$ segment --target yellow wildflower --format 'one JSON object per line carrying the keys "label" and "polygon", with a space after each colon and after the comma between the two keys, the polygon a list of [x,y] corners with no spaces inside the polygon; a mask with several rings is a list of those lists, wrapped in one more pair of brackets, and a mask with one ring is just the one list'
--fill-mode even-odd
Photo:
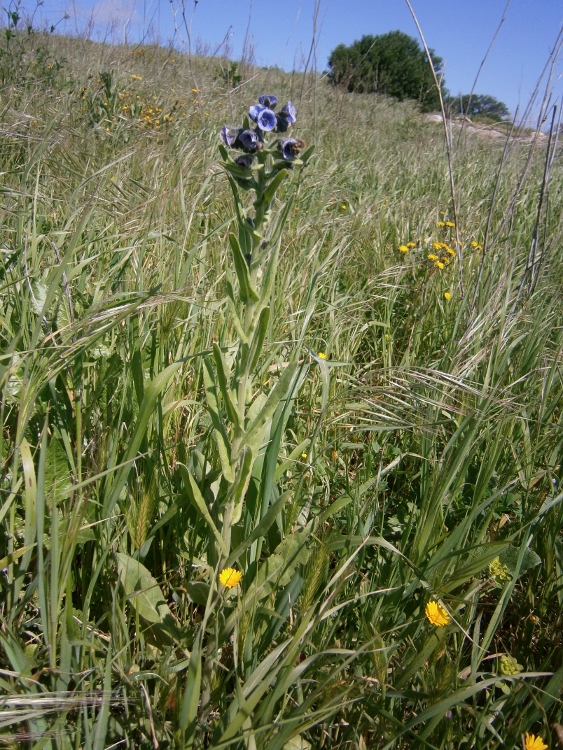
{"label": "yellow wildflower", "polygon": [[411,249],[416,247],[416,243],[414,242],[411,242],[407,243],[407,248],[409,248]]}
{"label": "yellow wildflower", "polygon": [[301,455],[301,458],[304,460],[306,460],[308,456],[307,453],[303,452]]}
{"label": "yellow wildflower", "polygon": [[331,454],[331,455],[334,460],[338,458],[338,452],[335,450],[333,450]]}
{"label": "yellow wildflower", "polygon": [[524,741],[525,750],[547,750],[548,746],[543,742],[542,738],[533,734],[527,733],[525,735],[525,743]]}
{"label": "yellow wildflower", "polygon": [[225,587],[229,589],[234,587],[238,585],[242,578],[242,573],[239,571],[232,568],[226,568],[221,571],[219,576],[219,580]]}
{"label": "yellow wildflower", "polygon": [[[446,245],[444,249],[452,256],[454,256],[456,255],[455,250]],[[460,244],[461,246],[461,243]]]}
{"label": "yellow wildflower", "polygon": [[318,352],[318,355],[317,355],[320,359],[327,360],[327,356],[326,353],[322,352]]}
{"label": "yellow wildflower", "polygon": [[408,245],[402,245],[398,247],[400,253],[406,253],[410,250],[409,249]]}
{"label": "yellow wildflower", "polygon": [[444,297],[446,300],[450,300],[452,295],[451,294],[451,293],[447,291],[444,293]]}
{"label": "yellow wildflower", "polygon": [[428,260],[432,261],[436,261],[438,260],[438,256],[434,254],[430,254],[427,256]]}
{"label": "yellow wildflower", "polygon": [[430,623],[438,627],[442,627],[446,625],[450,622],[450,616],[444,607],[439,602],[432,600],[427,603],[425,610],[425,614]]}
{"label": "yellow wildflower", "polygon": [[435,264],[435,268],[436,267],[441,270],[445,267],[443,262],[439,261],[438,260]]}
{"label": "yellow wildflower", "polygon": [[448,222],[445,222],[445,226],[452,228],[455,228],[455,223],[450,221],[446,221]]}
{"label": "yellow wildflower", "polygon": [[492,578],[496,578],[500,582],[509,581],[511,578],[510,572],[507,566],[501,562],[500,558],[497,557],[493,560],[492,560],[488,567],[489,575]]}
{"label": "yellow wildflower", "polygon": [[500,670],[501,674],[506,675],[515,675],[520,673],[523,669],[523,665],[519,664],[515,658],[509,655],[503,655],[500,659]]}
{"label": "yellow wildflower", "polygon": [[445,222],[443,221],[438,221],[437,224],[438,227],[443,227],[445,226]]}
{"label": "yellow wildflower", "polygon": [[435,250],[440,250],[444,247],[443,243],[439,242],[433,242],[432,245]]}
{"label": "yellow wildflower", "polygon": [[341,207],[342,210],[346,210],[347,209],[347,205],[346,204],[342,204]]}

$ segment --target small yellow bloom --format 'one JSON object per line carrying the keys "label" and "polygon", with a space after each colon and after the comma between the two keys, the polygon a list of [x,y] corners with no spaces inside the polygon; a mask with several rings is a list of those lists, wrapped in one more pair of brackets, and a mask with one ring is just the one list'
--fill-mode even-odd
{"label": "small yellow bloom", "polygon": [[471,245],[473,248],[477,248],[478,246],[478,242],[477,242],[473,240],[471,243]]}
{"label": "small yellow bloom", "polygon": [[428,260],[432,261],[436,261],[438,260],[438,256],[432,253],[427,256]]}
{"label": "small yellow bloom", "polygon": [[338,452],[335,450],[333,450],[331,454],[331,455],[334,460],[338,458]]}
{"label": "small yellow bloom", "polygon": [[232,568],[226,568],[221,571],[219,578],[220,582],[227,588],[230,589],[238,585],[242,578],[242,573],[239,571]]}
{"label": "small yellow bloom", "polygon": [[438,602],[434,600],[430,600],[425,607],[425,614],[430,623],[438,627],[442,627],[448,624],[451,618],[445,608]]}
{"label": "small yellow bloom", "polygon": [[342,210],[346,210],[347,209],[347,205],[346,204],[342,204],[341,207]]}
{"label": "small yellow bloom", "polygon": [[320,359],[327,360],[327,356],[326,353],[322,352],[318,352],[318,355],[317,355]]}
{"label": "small yellow bloom", "polygon": [[438,227],[443,227],[445,226],[445,222],[443,221],[438,221],[437,224]]}
{"label": "small yellow bloom", "polygon": [[444,297],[446,300],[450,300],[452,295],[451,294],[451,293],[447,291],[444,293]]}
{"label": "small yellow bloom", "polygon": [[439,261],[438,260],[435,264],[435,268],[436,267],[441,270],[445,267],[443,262]]}
{"label": "small yellow bloom", "polygon": [[440,250],[444,247],[443,243],[439,242],[433,242],[432,245],[435,250]]}
{"label": "small yellow bloom", "polygon": [[411,249],[416,247],[416,243],[414,242],[411,242],[407,243],[407,248],[409,248]]}
{"label": "small yellow bloom", "polygon": [[525,733],[525,741],[524,745],[526,750],[547,750],[548,746],[543,742],[542,738],[533,734]]}
{"label": "small yellow bloom", "polygon": [[408,245],[402,245],[398,247],[400,253],[406,253],[410,250],[409,249]]}
{"label": "small yellow bloom", "polygon": [[[444,249],[452,256],[455,256],[455,250],[454,250],[448,246],[447,245]],[[461,246],[461,243],[460,244]]]}
{"label": "small yellow bloom", "polygon": [[501,562],[500,558],[498,557],[492,560],[488,567],[490,577],[495,578],[500,582],[509,581],[511,578],[510,572],[507,566]]}
{"label": "small yellow bloom", "polygon": [[303,460],[307,460],[308,456],[307,453],[303,452],[301,455],[301,457]]}
{"label": "small yellow bloom", "polygon": [[500,670],[501,674],[506,675],[515,675],[520,673],[524,669],[523,665],[519,664],[515,658],[509,655],[504,654],[500,659]]}
{"label": "small yellow bloom", "polygon": [[455,223],[450,221],[446,221],[448,222],[445,222],[445,226],[452,228],[455,228]]}

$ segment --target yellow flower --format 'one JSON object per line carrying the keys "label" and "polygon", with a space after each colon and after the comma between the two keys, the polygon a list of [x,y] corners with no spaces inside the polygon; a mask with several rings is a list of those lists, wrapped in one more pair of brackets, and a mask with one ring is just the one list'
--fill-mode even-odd
{"label": "yellow flower", "polygon": [[452,228],[456,227],[455,226],[455,223],[450,221],[446,221],[448,222],[445,222],[445,226]]}
{"label": "yellow flower", "polygon": [[242,573],[232,568],[226,568],[221,571],[219,576],[219,580],[226,588],[230,589],[234,587],[239,584],[242,578]]}
{"label": "yellow flower", "polygon": [[408,245],[402,245],[398,247],[400,253],[406,253],[410,250],[409,249]]}
{"label": "yellow flower", "polygon": [[416,243],[414,242],[411,242],[407,243],[407,248],[411,248],[411,249],[416,247]]}
{"label": "yellow flower", "polygon": [[342,210],[346,210],[347,209],[347,205],[346,204],[342,204],[341,207]]}
{"label": "yellow flower", "polygon": [[303,452],[301,455],[301,458],[304,460],[306,460],[308,456],[307,457],[307,453]]}
{"label": "yellow flower", "polygon": [[436,261],[438,260],[438,256],[434,254],[430,254],[427,256],[428,260],[432,261]]}
{"label": "yellow flower", "polygon": [[435,264],[436,267],[441,270],[445,267],[443,262],[439,261],[438,260]]}
{"label": "yellow flower", "polygon": [[332,458],[334,459],[338,458],[338,452],[335,450],[333,450],[331,454]]}
{"label": "yellow flower", "polygon": [[320,359],[327,360],[327,356],[326,353],[322,352],[318,352],[318,355],[317,355]]}
{"label": "yellow flower", "polygon": [[451,618],[445,608],[438,602],[434,600],[430,600],[425,607],[425,614],[430,623],[438,627],[442,627],[448,624]]}
{"label": "yellow flower", "polygon": [[499,582],[509,581],[511,578],[510,572],[507,566],[501,562],[500,558],[498,557],[492,560],[488,567],[490,578],[496,578]]}
{"label": "yellow flower", "polygon": [[438,221],[437,224],[438,227],[443,227],[445,226],[445,222],[443,221]]}
{"label": "yellow flower", "polygon": [[547,750],[548,746],[544,743],[541,737],[532,734],[526,733],[525,736],[525,750]]}
{"label": "yellow flower", "polygon": [[444,297],[446,300],[450,300],[452,295],[451,294],[451,293],[447,291],[444,293]]}
{"label": "yellow flower", "polygon": [[439,242],[433,242],[433,247],[435,250],[439,250],[443,248],[443,243]]}
{"label": "yellow flower", "polygon": [[[444,249],[452,256],[455,256],[455,250],[454,250],[448,246],[447,245]],[[461,246],[461,243],[460,244]]]}
{"label": "yellow flower", "polygon": [[501,674],[506,675],[514,675],[518,674],[522,671],[524,667],[520,664],[519,664],[515,658],[509,655],[503,655],[500,659],[500,670]]}

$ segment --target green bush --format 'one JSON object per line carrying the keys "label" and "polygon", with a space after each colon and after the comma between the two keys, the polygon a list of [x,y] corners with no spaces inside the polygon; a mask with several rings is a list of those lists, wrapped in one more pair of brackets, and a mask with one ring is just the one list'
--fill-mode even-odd
{"label": "green bush", "polygon": [[510,113],[507,106],[504,103],[489,95],[475,95],[465,94],[455,97],[448,97],[447,104],[449,111],[453,114],[461,115],[462,114],[472,118],[487,118],[491,120],[499,122],[509,117]]}
{"label": "green bush", "polygon": [[[330,76],[334,84],[346,86],[348,90],[362,93],[379,92],[400,100],[413,99],[419,102],[423,111],[429,111],[439,108],[439,94],[425,53],[418,44],[417,40],[398,30],[374,37],[368,34],[348,47],[344,45],[337,46],[329,58]],[[440,76],[442,60],[430,50],[432,65],[436,74]],[[443,79],[441,91],[445,92]]]}

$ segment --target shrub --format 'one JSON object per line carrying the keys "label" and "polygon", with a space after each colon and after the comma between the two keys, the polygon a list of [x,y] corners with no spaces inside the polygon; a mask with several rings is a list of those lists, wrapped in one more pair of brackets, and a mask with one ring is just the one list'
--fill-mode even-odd
{"label": "shrub", "polygon": [[509,117],[510,113],[507,106],[504,103],[489,95],[475,95],[466,94],[455,97],[448,97],[447,106],[451,114],[462,114],[472,118],[480,118],[485,117],[494,121],[501,121]]}
{"label": "shrub", "polygon": [[[381,92],[399,100],[410,99],[417,100],[424,111],[430,111],[439,107],[439,93],[436,87],[432,71],[425,53],[415,39],[400,31],[395,31],[379,36],[366,35],[348,47],[344,45],[337,46],[329,58],[330,76],[334,84],[347,86],[348,90],[362,93]],[[437,56],[430,50],[432,65],[439,78],[443,59]],[[442,79],[442,89],[444,94],[444,83]]]}

